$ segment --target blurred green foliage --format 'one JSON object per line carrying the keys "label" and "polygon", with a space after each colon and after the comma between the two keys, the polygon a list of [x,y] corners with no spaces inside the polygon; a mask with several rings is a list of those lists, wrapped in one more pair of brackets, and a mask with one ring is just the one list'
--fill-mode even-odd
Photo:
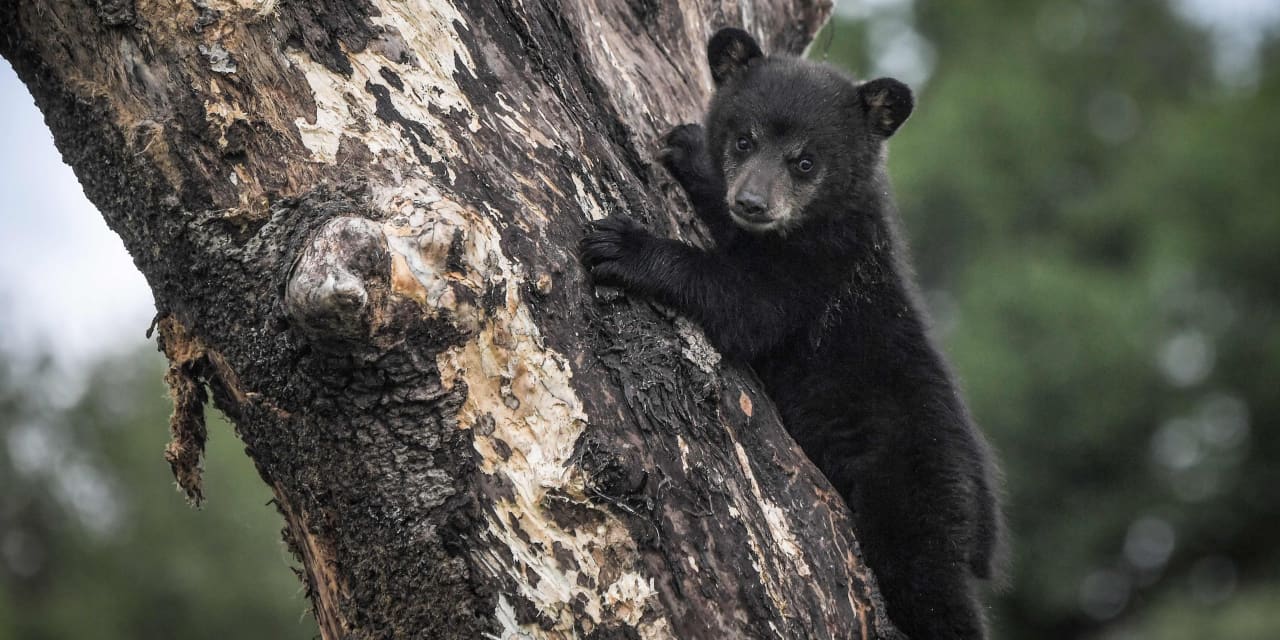
{"label": "blurred green foliage", "polygon": [[896,69],[916,74],[917,112],[891,142],[890,163],[899,204],[928,301],[976,416],[1003,456],[1015,556],[1012,591],[994,599],[992,620],[1000,638],[1270,639],[1280,631],[1280,430],[1280,191],[1275,157],[1280,137],[1280,45],[1265,37],[1254,77],[1230,78],[1215,73],[1213,41],[1162,1],[952,2],[876,3],[864,18],[835,20],[809,52],[867,77]]}
{"label": "blurred green foliage", "polygon": [[84,394],[46,364],[20,364],[0,353],[0,549],[0,640],[146,639],[315,638],[317,630],[279,534],[283,521],[270,503],[270,490],[258,477],[230,426],[213,418],[206,461],[205,506],[198,511],[186,505],[163,459],[169,408],[158,355],[140,355],[102,363],[89,372]]}

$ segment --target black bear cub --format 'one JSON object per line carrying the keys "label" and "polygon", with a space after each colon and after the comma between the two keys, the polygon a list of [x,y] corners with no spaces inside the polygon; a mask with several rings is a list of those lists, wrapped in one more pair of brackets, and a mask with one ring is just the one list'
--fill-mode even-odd
{"label": "black bear cub", "polygon": [[792,436],[851,506],[865,559],[877,577],[892,622],[914,640],[984,638],[986,626],[972,579],[991,577],[1002,533],[991,453],[969,415],[941,353],[930,338],[925,314],[898,234],[884,166],[885,142],[913,112],[913,97],[906,85],[888,78],[856,83],[829,66],[790,57],[764,56],[753,38],[739,29],[723,29],[710,40],[707,54],[717,89],[703,127],[684,124],[668,134],[661,158],[714,236],[712,251],[654,236],[629,218],[615,216],[596,223],[581,244],[582,258],[596,284],[616,285],[674,307],[699,323],[724,355],[750,364],[760,376]]}

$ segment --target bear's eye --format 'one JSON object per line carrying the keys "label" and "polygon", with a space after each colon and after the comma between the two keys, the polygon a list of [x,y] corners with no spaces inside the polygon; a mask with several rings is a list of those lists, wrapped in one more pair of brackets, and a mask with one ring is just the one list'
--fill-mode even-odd
{"label": "bear's eye", "polygon": [[804,173],[810,172],[813,168],[814,164],[812,160],[808,158],[801,158],[796,164],[798,170]]}
{"label": "bear's eye", "polygon": [[740,151],[746,151],[750,149],[752,145],[752,143],[750,139],[744,136],[743,137],[739,137],[736,143],[736,148]]}

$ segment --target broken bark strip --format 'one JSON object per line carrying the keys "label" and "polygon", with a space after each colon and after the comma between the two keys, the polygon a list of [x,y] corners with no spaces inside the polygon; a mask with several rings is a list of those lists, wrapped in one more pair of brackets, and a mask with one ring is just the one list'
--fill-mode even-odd
{"label": "broken bark strip", "polygon": [[753,379],[719,361],[696,328],[660,315],[646,303],[590,288],[573,254],[585,222],[621,210],[674,237],[699,236],[679,191],[652,162],[653,142],[670,126],[697,118],[710,87],[702,50],[713,29],[731,23],[752,30],[770,50],[798,51],[830,12],[824,1],[711,1],[683,6],[648,1],[559,3],[371,0],[280,3],[263,0],[102,3],[0,0],[0,50],[31,88],[64,155],[154,288],[158,307],[182,321],[183,344],[200,341],[205,371],[177,383],[206,381],[216,406],[228,414],[280,506],[325,637],[870,638],[887,634],[843,504],[790,441]]}
{"label": "broken bark strip", "polygon": [[349,589],[340,582],[341,578],[336,572],[332,551],[320,540],[302,526],[309,521],[305,514],[300,513],[285,498],[279,486],[272,486],[276,503],[285,520],[286,526],[284,534],[292,552],[298,557],[306,568],[305,573],[300,572],[299,577],[305,582],[307,598],[312,601],[312,611],[315,616],[323,638],[346,638],[353,629],[350,622],[343,618],[338,597]]}
{"label": "broken bark strip", "polygon": [[199,506],[203,499],[201,474],[207,434],[204,410],[207,396],[199,369],[205,365],[205,349],[196,338],[189,336],[184,328],[171,316],[164,316],[156,320],[157,340],[160,349],[170,362],[163,379],[169,389],[174,408],[170,418],[170,441],[165,449],[164,455],[180,488],[193,505]]}

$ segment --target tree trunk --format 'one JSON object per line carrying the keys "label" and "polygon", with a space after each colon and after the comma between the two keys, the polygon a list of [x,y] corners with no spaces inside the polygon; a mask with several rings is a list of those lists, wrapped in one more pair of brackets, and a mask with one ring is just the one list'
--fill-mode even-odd
{"label": "tree trunk", "polygon": [[0,0],[0,49],[35,95],[62,153],[154,289],[175,408],[168,458],[183,490],[199,501],[205,389],[233,422],[263,478],[273,489],[325,638],[875,638],[891,633],[858,555],[846,507],[790,440],[750,373],[722,361],[692,324],[612,290],[593,291],[575,259],[585,222],[620,210],[673,237],[701,237],[681,193],[653,161],[656,138],[672,125],[697,119],[711,87],[703,53],[707,36],[719,25],[745,25],[772,51],[798,52],[830,12],[826,0],[711,0],[683,7],[651,0],[557,2],[382,0],[289,2],[273,0]]}

